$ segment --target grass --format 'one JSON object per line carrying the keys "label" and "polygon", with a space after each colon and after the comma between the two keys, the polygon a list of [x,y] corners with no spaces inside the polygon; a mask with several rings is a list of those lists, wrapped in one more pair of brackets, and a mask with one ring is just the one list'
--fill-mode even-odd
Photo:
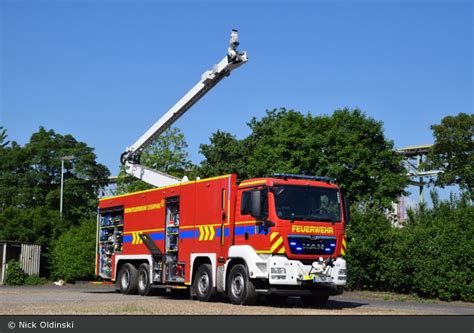
{"label": "grass", "polygon": [[128,304],[123,306],[118,307],[114,307],[112,310],[112,313],[117,313],[117,314],[121,313],[130,314],[146,314],[147,312],[148,311],[144,308],[143,307],[132,304]]}
{"label": "grass", "polygon": [[429,303],[435,303],[438,301],[434,299],[428,299],[412,294],[399,294],[391,292],[369,291],[360,291],[356,290],[351,292],[355,293],[361,297],[371,299],[381,299],[385,301],[411,302],[422,303],[426,304]]}

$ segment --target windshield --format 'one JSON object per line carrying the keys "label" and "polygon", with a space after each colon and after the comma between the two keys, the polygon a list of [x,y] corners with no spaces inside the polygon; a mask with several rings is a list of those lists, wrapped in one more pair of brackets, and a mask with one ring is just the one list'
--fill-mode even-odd
{"label": "windshield", "polygon": [[276,186],[272,188],[275,199],[276,211],[279,219],[292,220],[316,221],[337,222],[341,222],[340,198],[338,190],[318,187],[300,186]]}

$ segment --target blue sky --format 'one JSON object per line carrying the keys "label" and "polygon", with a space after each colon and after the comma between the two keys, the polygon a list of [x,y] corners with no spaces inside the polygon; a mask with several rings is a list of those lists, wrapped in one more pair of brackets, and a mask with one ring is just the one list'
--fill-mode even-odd
{"label": "blue sky", "polygon": [[10,139],[24,144],[40,126],[73,136],[95,148],[99,161],[108,166],[113,174],[117,173],[120,153],[131,144],[199,80],[201,74],[225,55],[231,28],[239,28],[241,48],[249,53],[249,63],[237,70],[204,98],[176,124],[183,132],[189,144],[190,159],[200,161],[199,144],[208,142],[209,136],[217,130],[227,131],[241,138],[249,133],[246,123],[252,116],[261,117],[267,109],[284,107],[314,114],[329,114],[336,108],[357,107],[373,118],[383,121],[386,135],[398,147],[429,143],[433,140],[430,125],[437,123],[446,115],[473,113],[473,1],[286,1],[180,2],[146,1],[22,1],[2,0],[1,5],[1,69],[0,123],[7,128]]}

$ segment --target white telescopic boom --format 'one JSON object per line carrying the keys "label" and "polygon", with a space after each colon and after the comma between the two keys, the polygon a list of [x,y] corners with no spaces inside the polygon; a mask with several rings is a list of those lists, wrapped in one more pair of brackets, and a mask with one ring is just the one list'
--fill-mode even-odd
{"label": "white telescopic boom", "polygon": [[153,141],[167,129],[199,100],[226,76],[230,75],[231,71],[237,68],[248,61],[246,52],[237,52],[237,46],[239,45],[237,30],[232,30],[228,53],[218,64],[214,65],[212,69],[203,73],[200,81],[189,91],[167,112],[147,131],[131,146],[122,154],[121,161],[125,166],[126,172],[142,180],[155,186],[164,186],[178,183],[179,179],[145,167],[140,165],[140,156],[144,149],[150,145]]}

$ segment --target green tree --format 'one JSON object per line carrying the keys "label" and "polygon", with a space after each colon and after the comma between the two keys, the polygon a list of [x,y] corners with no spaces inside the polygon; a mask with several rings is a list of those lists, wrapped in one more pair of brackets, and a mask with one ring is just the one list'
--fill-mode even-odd
{"label": "green tree", "polygon": [[270,175],[276,172],[281,172],[305,174],[314,174],[315,170],[311,164],[311,155],[315,153],[311,133],[311,128],[314,123],[314,118],[309,114],[305,116],[295,110],[275,109],[271,111],[267,111],[266,116],[259,120],[254,117],[248,124],[252,132],[247,138],[245,138],[243,143],[247,150],[247,177],[260,177]]}
{"label": "green tree", "polygon": [[244,164],[246,154],[243,143],[234,136],[228,133],[220,131],[218,131],[210,137],[210,144],[200,144],[200,153],[204,155],[205,157],[200,166],[198,173],[200,177],[208,177],[232,173],[237,173],[241,177],[245,177],[247,171]]}
{"label": "green tree", "polygon": [[[102,185],[106,183],[109,172],[106,167],[96,162],[96,157],[92,148],[81,142],[76,141],[71,135],[61,135],[41,127],[38,132],[34,133],[28,143],[22,147],[13,141],[10,145],[0,148],[0,239],[4,239],[16,241],[31,242],[41,245],[42,249],[41,268],[43,275],[48,274],[52,263],[51,256],[51,245],[55,239],[85,218],[95,218],[97,206],[97,196]],[[61,170],[61,156],[74,155],[75,159],[71,161],[65,161],[64,188],[64,210],[63,219],[59,218],[59,205]]]}
{"label": "green tree", "polygon": [[248,123],[252,134],[240,141],[229,134],[220,132],[213,134],[210,145],[201,145],[201,153],[206,157],[199,167],[204,176],[213,176],[229,172],[239,172],[240,179],[244,178],[268,176],[276,172],[281,172],[328,176],[336,179],[341,186],[354,202],[364,202],[375,205],[388,207],[399,194],[403,193],[407,180],[400,156],[393,150],[393,143],[385,138],[382,123],[366,116],[359,109],[351,110],[347,109],[337,110],[331,115],[314,116],[302,114],[294,110],[276,109],[270,111],[260,120],[254,118]]}
{"label": "green tree", "polygon": [[6,129],[2,126],[0,126],[0,148],[2,148],[6,147],[9,143],[10,142],[6,140],[7,138]]}
{"label": "green tree", "polygon": [[442,119],[440,124],[431,126],[435,140],[435,142],[429,155],[429,163],[431,168],[439,169],[443,172],[437,176],[436,184],[440,186],[455,185],[459,185],[461,189],[467,191],[473,198],[474,174],[474,114],[459,113],[457,116],[448,116]]}
{"label": "green tree", "polygon": [[61,157],[69,155],[76,156],[73,161],[65,161],[64,188],[64,218],[77,222],[80,218],[94,213],[97,202],[97,196],[102,185],[106,182],[109,172],[105,166],[96,162],[96,156],[93,148],[89,147],[84,143],[76,141],[71,135],[62,135],[40,127],[39,131],[33,134],[29,142],[23,147],[19,146],[16,142],[12,142],[11,147],[4,148],[0,153],[0,206],[6,207],[11,206],[24,208],[43,207],[54,210],[59,210],[61,169]]}
{"label": "green tree", "polygon": [[[142,152],[140,164],[176,177],[181,178],[186,175],[192,175],[193,165],[188,158],[187,148],[188,146],[184,136],[178,128],[169,128]],[[119,194],[143,190],[152,188],[154,187],[142,181],[127,176],[123,166],[121,166],[117,186],[117,193]]]}

